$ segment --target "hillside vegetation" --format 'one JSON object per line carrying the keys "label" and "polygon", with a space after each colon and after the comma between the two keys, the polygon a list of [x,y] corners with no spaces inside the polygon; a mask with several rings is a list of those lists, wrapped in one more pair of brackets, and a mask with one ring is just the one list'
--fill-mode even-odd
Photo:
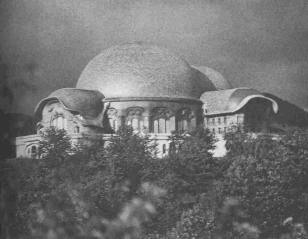
{"label": "hillside vegetation", "polygon": [[118,239],[181,239],[264,238],[291,239],[308,238],[305,229],[308,217],[308,135],[302,132],[293,132],[274,138],[267,136],[256,136],[240,133],[234,133],[226,135],[228,154],[223,158],[213,158],[211,150],[215,141],[208,131],[201,129],[185,134],[173,134],[171,138],[171,147],[169,155],[161,159],[156,157],[156,146],[148,137],[135,134],[131,128],[122,128],[107,142],[98,139],[92,146],[81,145],[74,147],[65,131],[49,128],[42,136],[39,153],[40,159],[19,159],[1,160],[0,174],[1,186],[0,208],[1,238],[22,238],[75,239],[79,238]]}

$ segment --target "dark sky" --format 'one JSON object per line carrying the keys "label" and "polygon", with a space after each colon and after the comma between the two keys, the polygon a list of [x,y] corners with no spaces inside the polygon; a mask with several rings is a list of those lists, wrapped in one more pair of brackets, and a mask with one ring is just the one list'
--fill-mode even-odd
{"label": "dark sky", "polygon": [[[235,87],[244,86],[275,94],[300,106],[308,109],[308,0],[172,0],[0,0],[0,37],[1,89],[0,106],[15,111],[31,114],[36,103],[55,89],[63,87],[74,87],[81,72],[90,59],[104,49],[116,44],[138,41],[143,41],[160,45],[169,48],[183,57],[192,65],[206,65],[222,73]],[[6,85],[11,89],[11,93]]]}

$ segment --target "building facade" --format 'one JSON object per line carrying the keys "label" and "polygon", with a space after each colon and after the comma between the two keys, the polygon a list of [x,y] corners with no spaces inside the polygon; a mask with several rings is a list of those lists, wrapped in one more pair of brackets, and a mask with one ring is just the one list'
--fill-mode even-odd
{"label": "building facade", "polygon": [[124,44],[107,49],[90,61],[83,71],[78,80],[75,88],[65,88],[54,91],[50,95],[39,102],[35,110],[35,115],[38,121],[36,135],[16,137],[16,151],[17,157],[25,156],[29,157],[33,156],[39,141],[39,131],[51,126],[66,130],[75,141],[88,137],[100,135],[106,137],[115,132],[122,125],[130,125],[137,132],[147,134],[158,143],[158,147],[161,157],[168,152],[169,144],[168,139],[172,131],[189,131],[201,126],[208,128],[215,134],[223,134],[235,125],[243,130],[246,126],[255,131],[264,131],[267,127],[267,114],[278,111],[277,102],[255,90],[247,88],[232,88],[231,84],[223,78],[221,74],[207,67],[197,67],[189,65],[185,60],[166,49],[160,47],[144,44]]}

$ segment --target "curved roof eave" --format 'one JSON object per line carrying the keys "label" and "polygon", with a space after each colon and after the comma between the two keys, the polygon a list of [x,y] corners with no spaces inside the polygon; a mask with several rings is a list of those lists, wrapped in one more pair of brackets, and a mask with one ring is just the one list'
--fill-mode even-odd
{"label": "curved roof eave", "polygon": [[239,110],[247,104],[250,100],[257,98],[261,98],[272,103],[272,108],[275,113],[277,113],[279,108],[278,104],[275,100],[270,97],[264,95],[258,91],[254,89],[248,88],[233,88],[235,89],[222,90],[211,92],[205,92],[200,98],[204,105],[203,107],[207,115],[213,115],[222,114],[233,113]]}
{"label": "curved roof eave", "polygon": [[257,98],[262,98],[267,100],[271,102],[272,104],[272,108],[274,113],[278,113],[278,109],[279,109],[277,102],[270,98],[260,94],[255,94],[257,95],[251,95],[247,96],[242,99],[241,100],[239,104],[233,109],[232,110],[231,112],[234,112],[239,110],[245,106],[250,100]]}
{"label": "curved roof eave", "polygon": [[58,97],[52,96],[54,97],[48,97],[44,98],[40,101],[39,102],[35,108],[34,113],[36,117],[40,117],[37,115],[40,114],[46,104],[51,101],[57,101],[62,105],[64,109],[72,112],[76,112],[81,113],[77,111],[70,108],[66,106],[64,102]]}
{"label": "curved roof eave", "polygon": [[53,101],[58,101],[63,107],[65,109],[72,112],[77,112],[86,118],[94,118],[100,114],[103,108],[103,103],[102,101],[104,97],[100,92],[73,88],[63,88],[53,92],[47,97],[41,100],[37,105],[34,111],[36,117],[40,118],[39,114],[41,113],[44,107],[48,102]]}

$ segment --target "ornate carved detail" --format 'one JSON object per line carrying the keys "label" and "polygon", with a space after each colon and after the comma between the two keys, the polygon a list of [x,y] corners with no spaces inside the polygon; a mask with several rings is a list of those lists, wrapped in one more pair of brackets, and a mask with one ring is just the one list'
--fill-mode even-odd
{"label": "ornate carved detail", "polygon": [[142,115],[144,111],[145,110],[141,107],[131,107],[127,109],[127,117],[132,118],[140,118]]}
{"label": "ornate carved detail", "polygon": [[151,114],[154,120],[155,119],[161,118],[168,119],[172,117],[173,115],[174,117],[174,113],[170,110],[164,107],[157,107],[152,110]]}
{"label": "ornate carved detail", "polygon": [[108,118],[113,118],[117,117],[117,110],[114,108],[110,108],[107,110],[107,114]]}
{"label": "ornate carved detail", "polygon": [[195,117],[193,112],[188,108],[182,108],[184,109],[180,109],[177,114],[179,119],[191,119]]}

